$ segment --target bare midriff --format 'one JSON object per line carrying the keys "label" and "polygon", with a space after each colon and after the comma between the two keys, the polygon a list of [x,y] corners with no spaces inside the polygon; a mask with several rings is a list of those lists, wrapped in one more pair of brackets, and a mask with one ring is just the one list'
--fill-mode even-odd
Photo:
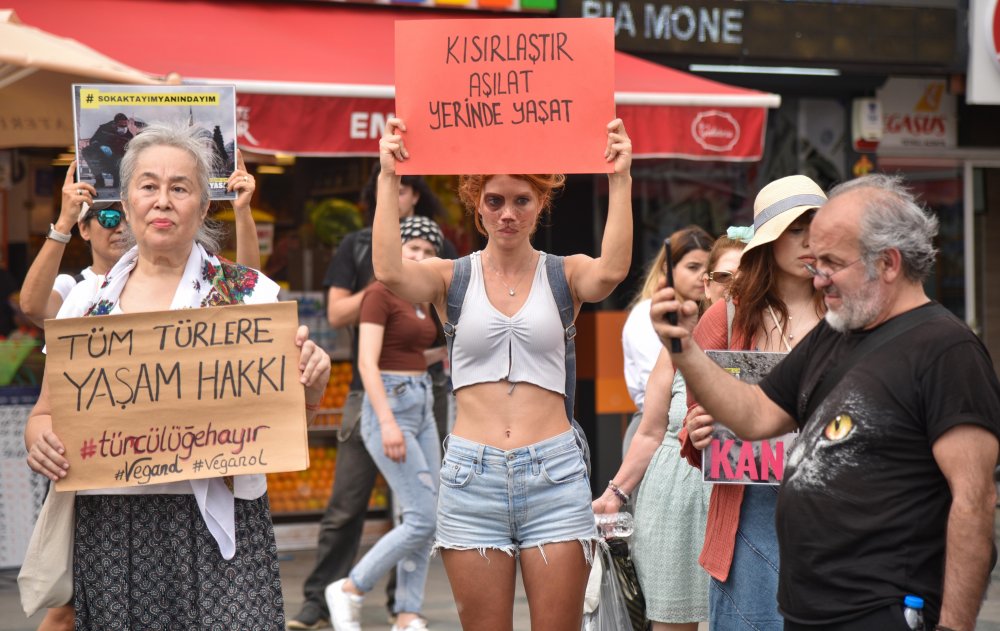
{"label": "bare midriff", "polygon": [[476,384],[464,387],[456,392],[457,414],[452,434],[469,440],[505,450],[515,449],[539,442],[568,431],[570,426],[567,418],[564,399],[562,395],[525,382],[514,384],[504,381]]}

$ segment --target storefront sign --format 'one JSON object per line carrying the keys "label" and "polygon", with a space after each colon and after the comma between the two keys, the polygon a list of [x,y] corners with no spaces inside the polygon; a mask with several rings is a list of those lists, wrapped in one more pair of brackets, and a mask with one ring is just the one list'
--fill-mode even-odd
{"label": "storefront sign", "polygon": [[941,148],[956,147],[957,141],[956,96],[947,93],[945,79],[920,79],[891,77],[877,94],[883,110],[883,133],[880,148]]}
{"label": "storefront sign", "polygon": [[[393,115],[395,104],[392,99],[382,99],[240,93],[237,97],[237,137],[241,147],[259,153],[294,153],[298,155],[377,155],[379,141],[387,119]],[[289,121],[322,121],[322,124],[307,124],[291,125]]]}
{"label": "storefront sign", "polygon": [[434,20],[396,21],[395,46],[396,111],[406,124],[405,140],[411,157],[396,168],[403,174],[510,173],[608,173],[613,167],[603,158],[607,142],[606,125],[615,117],[614,94],[614,46],[611,20],[577,19]]}
{"label": "storefront sign", "polygon": [[1000,2],[996,0],[973,0],[970,4],[969,33],[970,46],[967,79],[967,90],[966,99],[969,104],[1000,104]]}
{"label": "storefront sign", "polygon": [[961,57],[956,35],[958,20],[956,9],[947,7],[887,6],[867,3],[795,2],[776,2],[759,0],[560,0],[558,14],[564,17],[609,17],[615,20],[616,48],[621,51],[686,55],[702,58],[720,57],[727,63],[746,62],[784,64],[810,64],[871,63],[956,69]]}
{"label": "storefront sign", "polygon": [[52,320],[46,322],[47,357],[46,373],[54,430],[65,446],[70,467],[67,476],[56,484],[59,491],[123,487],[241,474],[302,470],[309,467],[303,390],[298,377],[298,350],[293,341],[298,323],[295,302],[255,306],[232,306],[137,314]]}

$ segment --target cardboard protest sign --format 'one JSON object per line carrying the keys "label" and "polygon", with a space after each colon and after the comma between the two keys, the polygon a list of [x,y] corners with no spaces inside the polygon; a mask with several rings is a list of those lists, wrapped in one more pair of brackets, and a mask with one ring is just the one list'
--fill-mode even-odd
{"label": "cardboard protest sign", "polygon": [[216,160],[209,180],[210,194],[213,200],[237,198],[235,192],[227,191],[225,185],[236,164],[236,102],[234,86],[190,86],[88,85],[75,84],[73,88],[75,143],[77,150],[77,181],[91,183],[98,190],[95,200],[112,201],[120,199],[120,164],[129,141],[151,123],[168,123],[195,126],[205,145],[212,149]]}
{"label": "cardboard protest sign", "polygon": [[[704,482],[736,484],[761,484],[778,485],[782,481],[785,455],[796,433],[765,441],[742,441],[728,429],[716,422],[710,445],[702,453],[702,472]],[[735,377],[751,384],[757,383],[786,355],[782,353],[743,351],[705,351],[708,356]]]}
{"label": "cardboard protest sign", "polygon": [[612,18],[558,18],[554,19],[480,19],[396,21],[395,28],[395,65],[396,113],[408,127],[403,137],[411,157],[396,168],[400,174],[430,174],[607,173],[614,167],[603,158],[607,140],[606,125],[614,119],[614,39]]}
{"label": "cardboard protest sign", "polygon": [[138,486],[184,480],[242,474],[301,470],[309,467],[304,392],[298,376],[299,349],[293,344],[297,323],[295,302],[261,305],[241,305],[161,312],[52,320],[46,322],[47,357],[45,366],[55,434],[62,439],[70,465],[67,476],[55,484],[58,491]]}

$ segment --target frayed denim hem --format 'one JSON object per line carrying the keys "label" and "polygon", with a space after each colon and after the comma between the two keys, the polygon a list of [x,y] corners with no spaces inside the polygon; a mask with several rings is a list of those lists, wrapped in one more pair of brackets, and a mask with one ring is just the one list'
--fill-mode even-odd
{"label": "frayed denim hem", "polygon": [[581,545],[588,566],[592,566],[596,547],[603,540],[598,536],[577,538],[548,540],[520,547],[514,544],[501,546],[472,546],[454,545],[439,541],[435,542],[432,551],[432,556],[437,554],[438,550],[476,550],[485,559],[489,560],[486,554],[488,550],[497,550],[514,558],[518,558],[521,550],[531,548],[538,548],[544,562],[549,564],[545,553],[544,546],[572,541],[578,541]]}

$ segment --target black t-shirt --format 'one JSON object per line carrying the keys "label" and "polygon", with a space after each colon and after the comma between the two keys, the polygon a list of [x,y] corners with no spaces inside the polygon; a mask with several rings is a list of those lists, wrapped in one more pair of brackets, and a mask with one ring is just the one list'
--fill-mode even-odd
{"label": "black t-shirt", "polygon": [[951,501],[949,487],[932,454],[932,445],[946,430],[961,424],[979,425],[1000,436],[1000,387],[985,345],[959,320],[948,313],[918,325],[865,356],[852,367],[805,423],[801,422],[807,398],[821,376],[871,333],[866,331],[839,334],[822,321],[760,384],[765,394],[798,421],[801,431],[786,459],[776,513],[781,565],[778,595],[779,608],[787,619],[802,623],[830,623],[848,619],[902,600],[907,593],[924,597],[929,629],[938,619],[942,597],[946,524]]}
{"label": "black t-shirt", "polygon": [[[328,267],[324,280],[324,288],[336,287],[349,290],[351,294],[355,294],[369,285],[374,279],[374,274],[371,249],[372,228],[368,227],[347,234],[342,239]],[[350,390],[363,390],[363,385],[357,368],[358,342],[355,326],[350,327],[352,337],[352,365],[353,375]],[[440,258],[455,259],[457,255],[455,246],[446,238],[442,245]]]}

